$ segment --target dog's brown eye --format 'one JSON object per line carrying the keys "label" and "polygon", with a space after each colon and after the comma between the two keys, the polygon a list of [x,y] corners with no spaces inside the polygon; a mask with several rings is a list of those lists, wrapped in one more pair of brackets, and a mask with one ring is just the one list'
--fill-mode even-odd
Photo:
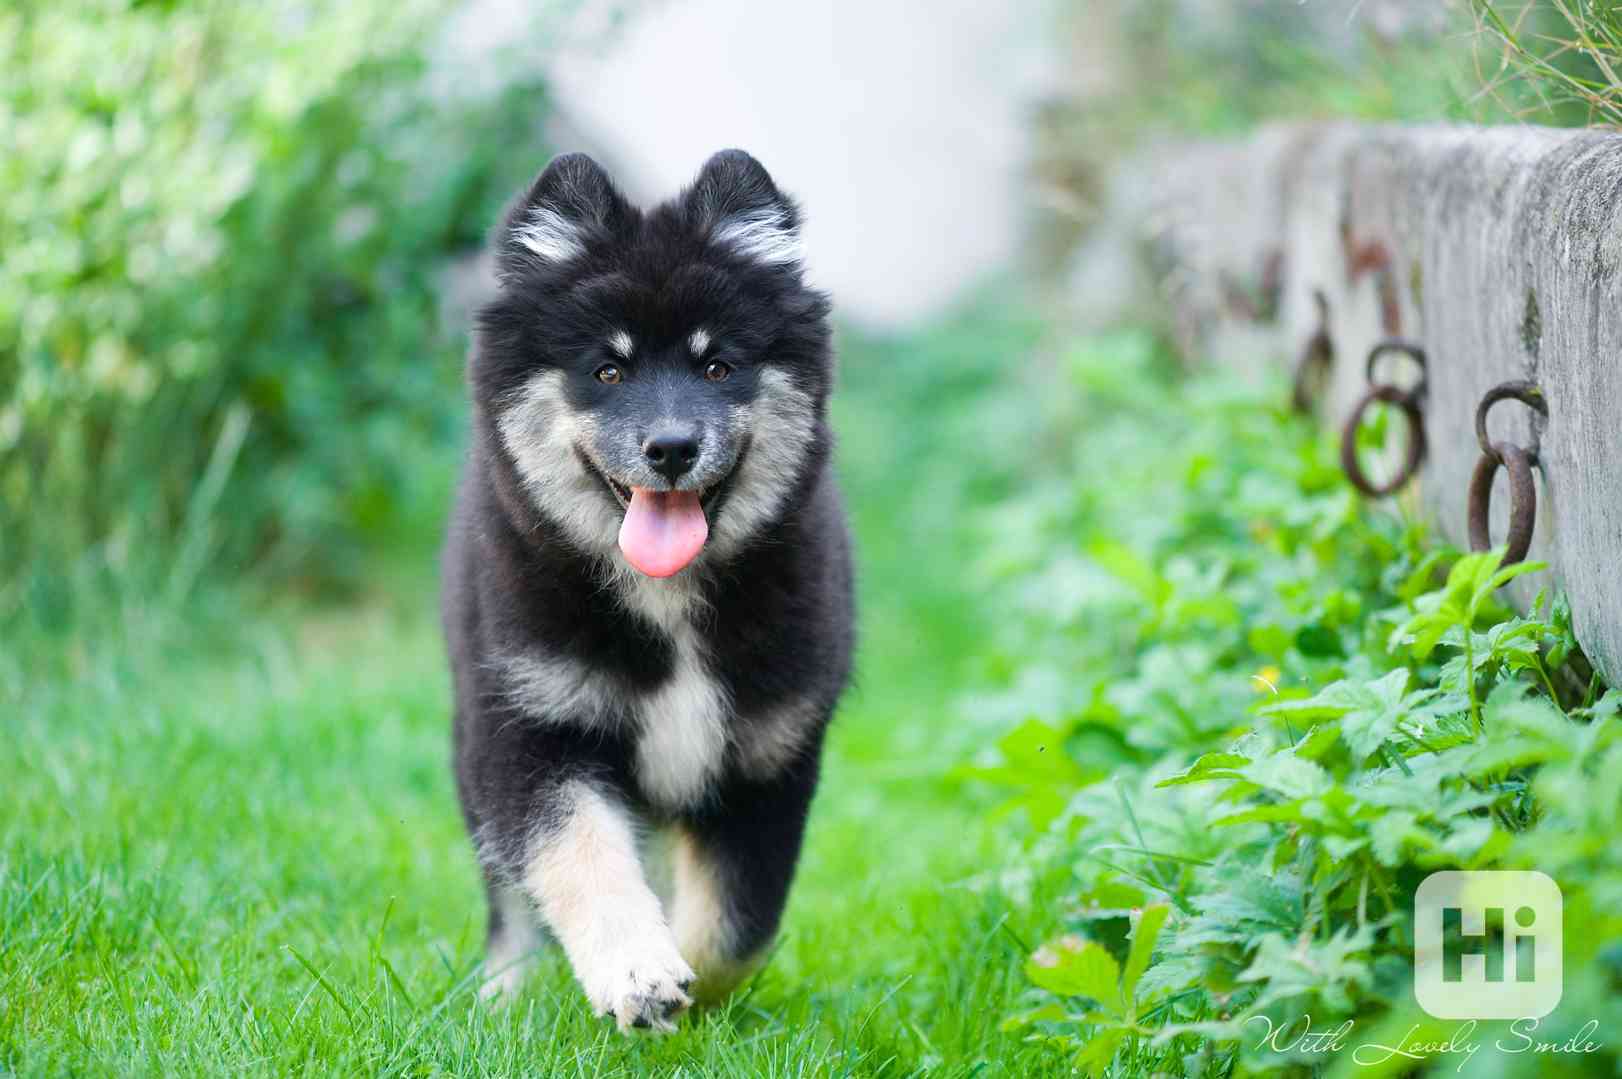
{"label": "dog's brown eye", "polygon": [[621,382],[623,377],[621,369],[612,364],[606,364],[596,369],[595,376],[600,382],[607,384],[616,384]]}
{"label": "dog's brown eye", "polygon": [[724,381],[733,370],[726,364],[719,361],[713,361],[704,368],[704,376],[708,381],[717,382]]}

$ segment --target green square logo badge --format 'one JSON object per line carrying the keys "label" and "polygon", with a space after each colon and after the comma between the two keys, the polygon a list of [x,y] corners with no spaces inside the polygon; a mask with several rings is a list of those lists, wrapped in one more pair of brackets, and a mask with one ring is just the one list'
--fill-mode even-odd
{"label": "green square logo badge", "polygon": [[1544,873],[1527,871],[1447,871],[1432,874],[1422,882],[1415,895],[1415,994],[1420,1007],[1435,1018],[1505,1020],[1544,1017],[1558,1005],[1563,992],[1563,896],[1556,882]]}

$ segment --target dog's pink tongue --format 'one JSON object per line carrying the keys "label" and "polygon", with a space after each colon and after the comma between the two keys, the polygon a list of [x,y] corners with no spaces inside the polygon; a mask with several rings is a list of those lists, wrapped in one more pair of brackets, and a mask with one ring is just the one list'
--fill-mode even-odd
{"label": "dog's pink tongue", "polygon": [[628,561],[637,569],[647,575],[659,578],[668,577],[678,572],[695,558],[706,541],[708,533],[707,522],[697,493],[690,491],[662,491],[633,487],[632,496],[619,533],[619,546]]}

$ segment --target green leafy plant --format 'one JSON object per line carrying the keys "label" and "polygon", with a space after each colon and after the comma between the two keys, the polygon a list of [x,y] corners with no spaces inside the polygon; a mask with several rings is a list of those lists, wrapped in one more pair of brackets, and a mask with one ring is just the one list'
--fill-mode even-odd
{"label": "green leafy plant", "polygon": [[[1026,964],[1025,973],[1032,983],[1059,997],[1090,1001],[1093,1006],[1078,1019],[1096,1027],[1096,1033],[1075,1061],[1089,1075],[1101,1074],[1127,1039],[1152,1031],[1139,1026],[1140,1011],[1137,991],[1170,908],[1163,904],[1147,907],[1137,914],[1124,966],[1103,945],[1071,934],[1039,949]],[[1037,1020],[1065,1019],[1067,1013],[1053,1005],[1007,1023],[1004,1029],[1016,1029]]]}
{"label": "green leafy plant", "polygon": [[[1568,1002],[1543,1029],[1568,1030],[1618,1011],[1602,949],[1622,937],[1622,919],[1603,908],[1622,886],[1622,862],[1593,808],[1617,804],[1599,769],[1617,752],[1616,695],[1568,690],[1574,646],[1564,605],[1540,595],[1523,617],[1503,604],[1501,588],[1544,567],[1436,547],[1415,524],[1362,508],[1338,474],[1329,442],[1252,389],[1202,374],[1172,389],[1151,350],[1117,350],[1108,401],[1059,414],[1076,460],[1112,460],[1111,483],[1031,493],[1042,514],[1013,509],[1005,518],[1036,530],[1009,545],[1049,553],[1007,570],[997,588],[1010,611],[991,669],[997,682],[972,700],[1027,719],[964,775],[1008,789],[1033,830],[1022,857],[1028,869],[1068,879],[1074,900],[1056,914],[1061,929],[1026,962],[1031,1001],[1006,1024],[1012,1034],[1064,1047],[1079,1068],[1096,1075],[1288,1073],[1315,1063],[1303,1048],[1280,1052],[1253,1036],[1260,1027],[1395,1022],[1411,1016],[1412,892],[1428,871],[1464,868],[1543,868],[1597,921],[1588,964],[1568,967]],[[1095,385],[1103,359],[1086,349],[1071,356],[1067,372],[1078,387]],[[1180,431],[1175,446],[1153,435],[1171,424]]]}
{"label": "green leafy plant", "polygon": [[[1392,634],[1391,645],[1408,647],[1415,659],[1424,662],[1442,640],[1457,644],[1463,650],[1463,671],[1454,677],[1465,685],[1470,701],[1470,714],[1480,734],[1481,716],[1476,694],[1477,650],[1482,643],[1486,645],[1483,659],[1501,659],[1513,653],[1542,674],[1542,667],[1536,657],[1535,640],[1553,628],[1537,621],[1498,622],[1485,642],[1479,642],[1474,629],[1487,609],[1502,610],[1494,599],[1498,589],[1518,576],[1546,568],[1544,563],[1521,562],[1508,566],[1499,566],[1504,552],[1500,550],[1461,557],[1454,565],[1443,588],[1417,597],[1413,603],[1415,613]],[[1530,652],[1523,649],[1508,650],[1517,642],[1528,642],[1534,646]]]}

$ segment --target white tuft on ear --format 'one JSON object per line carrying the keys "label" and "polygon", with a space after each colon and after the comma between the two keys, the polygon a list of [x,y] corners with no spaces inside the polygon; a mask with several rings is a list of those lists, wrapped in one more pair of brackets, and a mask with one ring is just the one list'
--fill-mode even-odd
{"label": "white tuft on ear", "polygon": [[729,247],[743,257],[770,264],[791,264],[800,262],[803,257],[802,242],[781,207],[763,206],[745,210],[724,218],[716,224],[712,236],[714,242]]}
{"label": "white tuft on ear", "polygon": [[545,261],[563,262],[583,254],[585,250],[577,224],[550,207],[538,206],[530,210],[524,222],[515,227],[512,234],[514,241]]}

